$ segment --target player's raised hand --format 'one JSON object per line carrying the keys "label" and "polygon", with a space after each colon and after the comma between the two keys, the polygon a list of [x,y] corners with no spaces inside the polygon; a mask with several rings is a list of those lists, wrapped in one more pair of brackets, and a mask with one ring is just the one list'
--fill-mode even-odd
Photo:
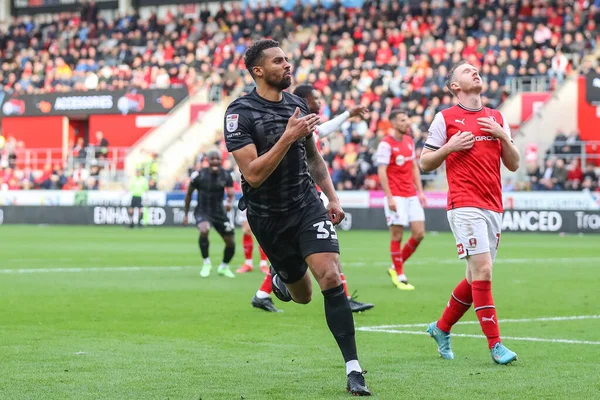
{"label": "player's raised hand", "polygon": [[327,209],[330,219],[334,225],[337,225],[344,220],[345,216],[345,212],[343,210],[339,201],[330,201],[328,204]]}
{"label": "player's raised hand", "polygon": [[300,109],[296,108],[295,112],[289,120],[285,130],[284,135],[289,137],[295,141],[304,137],[308,135],[313,132],[315,128],[319,125],[320,121],[319,115],[314,114],[310,114],[299,118]]}
{"label": "player's raised hand", "polygon": [[475,138],[471,131],[466,131],[464,132],[460,131],[451,137],[447,144],[450,151],[454,152],[466,150],[472,148],[475,142]]}
{"label": "player's raised hand", "polygon": [[480,126],[481,131],[487,132],[487,133],[491,134],[494,138],[499,139],[505,138],[507,135],[503,127],[499,125],[496,121],[488,117],[478,118],[478,123]]}
{"label": "player's raised hand", "polygon": [[369,115],[368,108],[363,106],[357,106],[351,107],[349,111],[350,117],[360,116],[362,119],[366,119]]}

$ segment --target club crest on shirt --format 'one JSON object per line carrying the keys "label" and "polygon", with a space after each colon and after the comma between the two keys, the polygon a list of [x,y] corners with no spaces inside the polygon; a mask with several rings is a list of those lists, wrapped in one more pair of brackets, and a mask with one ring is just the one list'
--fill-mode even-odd
{"label": "club crest on shirt", "polygon": [[226,116],[226,127],[228,132],[233,132],[237,130],[238,126],[239,114],[230,114]]}

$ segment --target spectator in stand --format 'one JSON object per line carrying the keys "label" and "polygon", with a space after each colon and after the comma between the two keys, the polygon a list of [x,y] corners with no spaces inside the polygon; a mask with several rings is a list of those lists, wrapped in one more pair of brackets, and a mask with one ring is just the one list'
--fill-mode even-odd
{"label": "spectator in stand", "polygon": [[583,173],[580,167],[579,159],[576,158],[571,160],[567,167],[568,174],[567,175],[567,180],[565,188],[567,190],[581,190],[581,184],[583,180]]}
{"label": "spectator in stand", "polygon": [[588,164],[586,167],[585,172],[583,176],[583,182],[582,186],[585,188],[592,190],[596,190],[598,186],[598,176],[595,172],[594,166],[592,164]]}
{"label": "spectator in stand", "polygon": [[81,135],[77,140],[76,144],[73,146],[72,150],[73,158],[75,163],[80,163],[84,162],[87,158],[87,148],[85,145],[84,139]]}
{"label": "spectator in stand", "polygon": [[555,162],[552,170],[551,179],[552,183],[550,189],[555,190],[564,190],[567,182],[568,176],[568,172],[565,166],[564,160],[559,158]]}
{"label": "spectator in stand", "polygon": [[99,131],[97,132],[96,133],[96,141],[94,146],[95,148],[95,158],[101,160],[106,159],[106,158],[108,154],[108,150],[109,142],[104,136],[103,132]]}
{"label": "spectator in stand", "polygon": [[552,59],[551,63],[551,67],[548,72],[550,77],[558,79],[558,83],[562,83],[564,80],[566,74],[569,61],[565,55],[563,54],[561,50],[558,50],[555,55]]}
{"label": "spectator in stand", "polygon": [[[511,82],[524,76],[545,76],[558,81],[579,65],[582,56],[595,48],[599,33],[600,11],[589,2],[495,1],[491,10],[490,2],[436,1],[382,1],[366,0],[358,10],[343,7],[336,1],[329,10],[322,5],[298,5],[287,15],[278,6],[260,2],[257,9],[243,9],[237,4],[224,3],[214,14],[205,5],[196,18],[189,18],[183,6],[170,10],[163,18],[153,13],[145,20],[136,12],[125,15],[101,16],[94,2],[83,2],[79,14],[62,13],[50,19],[17,17],[0,36],[0,88],[10,95],[137,88],[166,88],[185,85],[191,94],[206,88],[215,101],[240,86],[246,93],[253,88],[252,80],[245,72],[242,57],[246,48],[254,39],[267,36],[279,37],[294,66],[296,84],[310,83],[321,90],[328,106],[321,110],[322,121],[333,118],[356,104],[367,104],[373,117],[358,123],[350,120],[343,129],[325,140],[330,152],[330,168],[335,159],[347,173],[353,163],[342,164],[347,143],[359,144],[358,153],[364,155],[361,145],[371,152],[378,139],[387,133],[385,117],[393,107],[404,109],[414,117],[415,142],[436,113],[456,103],[443,83],[448,68],[459,59],[465,59],[479,68],[488,88],[484,106],[498,107],[509,91]],[[364,171],[366,157],[356,156],[361,159],[360,171]],[[353,179],[364,189],[367,180]]]}
{"label": "spectator in stand", "polygon": [[543,171],[540,176],[539,182],[539,186],[540,190],[551,190],[554,186],[554,182],[553,184],[552,180],[554,165],[556,160],[553,158],[548,158],[545,163],[545,167]]}

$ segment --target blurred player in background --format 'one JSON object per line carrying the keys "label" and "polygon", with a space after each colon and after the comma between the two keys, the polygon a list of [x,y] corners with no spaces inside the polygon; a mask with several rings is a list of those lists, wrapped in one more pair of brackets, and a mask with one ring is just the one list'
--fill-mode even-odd
{"label": "blurred player in background", "polygon": [[482,330],[486,337],[493,361],[499,364],[507,364],[517,359],[517,354],[503,345],[500,336],[499,324],[492,294],[492,269],[500,240],[502,214],[503,210],[500,167],[502,162],[510,171],[517,171],[520,160],[519,151],[513,143],[508,124],[499,111],[481,106],[482,81],[477,69],[466,62],[460,62],[453,67],[448,76],[447,86],[458,99],[459,104],[436,114],[429,130],[429,135],[421,156],[421,166],[424,171],[436,170],[445,160],[449,188],[448,197],[448,219],[456,241],[458,257],[467,261],[466,279],[462,280],[454,290],[440,319],[430,324],[427,331],[436,341],[440,355],[447,359],[454,359],[454,354],[451,349],[450,334],[451,328],[473,304]]}
{"label": "blurred player in background", "polygon": [[[218,269],[218,274],[231,278],[236,277],[230,269],[229,263],[233,257],[235,252],[234,227],[227,214],[231,207],[234,196],[233,181],[231,174],[222,168],[222,155],[218,150],[210,150],[205,156],[209,166],[193,172],[190,178],[190,183],[185,199],[185,214],[183,224],[188,225],[188,215],[193,192],[198,191],[198,201],[194,213],[195,221],[200,233],[199,240],[199,246],[204,262],[200,273],[200,277],[208,277],[213,269],[209,256],[209,232],[211,224],[221,236],[225,243],[224,253],[222,262]],[[223,204],[224,190],[227,195],[226,205]]]}
{"label": "blurred player in background", "polygon": [[[355,106],[328,121],[317,126],[313,133],[313,137],[317,146],[317,149],[321,150],[320,140],[325,138],[340,129],[341,125],[349,118],[358,117],[364,118],[369,115],[367,108],[362,106]],[[319,93],[315,90],[313,86],[309,84],[302,84],[297,87],[293,93],[298,96],[306,100],[311,113],[319,114],[321,107],[321,101]],[[374,307],[374,304],[368,303],[363,303],[356,300],[356,296],[350,296],[346,279],[344,273],[340,271],[340,275],[344,288],[345,293],[349,300],[351,308],[353,312],[360,312],[368,310]],[[319,193],[325,207],[327,207],[329,200],[322,192]]]}
{"label": "blurred player in background", "polygon": [[[308,304],[312,298],[312,282],[308,267],[318,283],[323,296],[327,324],[340,349],[346,365],[347,391],[355,395],[370,395],[357,355],[353,315],[340,278],[339,246],[335,226],[345,218],[325,163],[318,151],[312,135],[319,122],[319,117],[311,113],[303,99],[285,91],[292,82],[291,64],[277,42],[272,40],[258,40],[247,49],[244,58],[245,64],[256,84],[256,89],[231,103],[227,109],[224,122],[226,143],[242,173],[243,195],[240,208],[248,210],[247,218],[254,234],[271,262],[273,291],[281,301]],[[322,203],[315,187],[316,182],[330,200],[327,209]]]}
{"label": "blurred player in background", "polygon": [[[268,266],[267,257],[260,245],[258,245],[260,253],[260,271],[266,274],[259,288],[251,300],[251,304],[253,307],[261,309],[268,312],[282,312],[282,310],[277,309],[273,303],[271,296],[272,290],[272,277]],[[242,273],[251,272],[253,269],[252,264],[253,239],[251,230],[246,217],[246,209],[239,211],[238,217],[241,225],[244,237],[243,242],[246,260],[244,265],[235,272]]]}
{"label": "blurred player in background", "polygon": [[[254,270],[253,265],[253,256],[254,242],[251,230],[246,217],[246,210],[240,210],[238,214],[238,220],[242,228],[242,232],[243,236],[242,240],[245,258],[245,262],[236,272],[241,274],[242,273],[252,272]],[[260,260],[260,271],[266,274],[269,274],[269,269],[266,255],[259,244]]]}
{"label": "blurred player in background", "polygon": [[134,228],[134,210],[137,209],[138,211],[138,225],[142,228],[143,217],[144,213],[143,212],[144,207],[143,204],[143,199],[145,195],[149,189],[149,183],[147,178],[143,174],[141,169],[136,169],[136,176],[131,180],[129,185],[129,189],[131,196],[131,203],[129,208],[128,213],[130,217],[130,228]]}
{"label": "blurred player in background", "polygon": [[[415,156],[414,140],[409,133],[409,119],[406,112],[399,110],[394,110],[390,113],[389,120],[394,130],[393,134],[385,136],[380,143],[375,156],[381,185],[386,197],[384,204],[385,217],[391,234],[390,251],[393,264],[388,271],[394,285],[400,290],[415,290],[414,286],[408,283],[404,270],[404,264],[414,252],[425,236],[425,219],[423,207],[426,206],[426,198],[422,188],[420,169]],[[405,245],[401,248],[404,227],[410,224],[411,236]]]}

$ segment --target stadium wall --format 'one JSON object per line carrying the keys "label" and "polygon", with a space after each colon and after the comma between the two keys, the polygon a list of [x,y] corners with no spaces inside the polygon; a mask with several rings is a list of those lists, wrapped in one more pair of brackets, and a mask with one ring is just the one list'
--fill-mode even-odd
{"label": "stadium wall", "polygon": [[141,139],[144,135],[164,121],[167,117],[166,113],[161,115],[92,115],[89,119],[89,131],[92,136],[98,131],[102,131],[111,146],[118,147],[128,147],[132,146]]}
{"label": "stadium wall", "polygon": [[[78,225],[125,225],[131,222],[127,211],[131,198],[127,192],[109,191],[9,191],[0,193],[0,224],[55,224]],[[504,232],[592,233],[600,233],[600,193],[564,192],[551,194],[540,192],[512,192],[504,194],[505,211],[503,215],[502,228]],[[343,230],[387,230],[383,209],[383,196],[381,192],[349,191],[338,193],[346,213],[346,219],[339,227]],[[149,226],[181,226],[185,214],[183,208],[184,192],[150,191],[144,200]],[[425,211],[427,231],[450,232],[445,210],[446,192],[428,192],[428,207]],[[238,225],[240,221],[236,206],[230,216],[231,220]],[[189,220],[194,221],[193,212],[189,212]],[[191,203],[195,207],[195,197]],[[134,222],[139,217],[134,214]]]}
{"label": "stadium wall", "polygon": [[2,120],[2,129],[6,136],[13,136],[19,141],[23,141],[28,148],[63,148],[63,140],[66,117],[58,116],[49,116],[47,117],[4,117]]}
{"label": "stadium wall", "polygon": [[[63,225],[128,225],[131,221],[127,211],[128,206],[71,206],[67,207],[45,206],[1,206],[0,211],[0,224],[40,224]],[[508,210],[503,213],[502,226],[503,232],[536,232],[577,234],[582,233],[600,233],[600,211],[534,210]],[[382,209],[356,209],[348,208],[346,212],[346,220],[339,226],[343,230],[387,230]],[[152,206],[146,208],[147,224],[151,226],[181,226],[185,214],[182,207]],[[446,217],[446,211],[441,209],[425,209],[427,232],[449,232],[450,230]],[[194,226],[193,211],[188,214],[190,226]],[[138,221],[137,211],[133,216],[134,222]],[[233,215],[229,215],[233,221],[237,218]]]}

